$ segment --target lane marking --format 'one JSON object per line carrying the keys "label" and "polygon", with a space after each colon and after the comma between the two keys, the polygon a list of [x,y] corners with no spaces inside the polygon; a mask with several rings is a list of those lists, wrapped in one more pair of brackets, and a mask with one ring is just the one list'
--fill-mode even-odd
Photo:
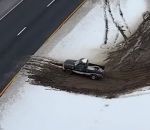
{"label": "lane marking", "polygon": [[25,0],[21,0],[20,2],[16,4],[13,8],[12,7],[10,11],[9,11],[4,15],[0,18],[0,21],[4,18],[11,12],[19,5]]}
{"label": "lane marking", "polygon": [[28,27],[24,27],[17,35],[18,37],[22,32],[23,34],[23,30],[24,32],[27,28]]}
{"label": "lane marking", "polygon": [[[47,39],[52,37],[63,25],[64,24],[72,17],[72,15],[76,13],[78,9],[79,11],[80,7],[88,0],[83,0],[83,2],[70,14],[58,27]],[[18,72],[6,86],[2,92],[0,94],[0,98],[5,92],[11,85],[15,80],[18,74]],[[45,42],[44,44],[46,44],[46,39]]]}
{"label": "lane marking", "polygon": [[53,0],[46,6],[48,7],[56,1],[54,0]]}

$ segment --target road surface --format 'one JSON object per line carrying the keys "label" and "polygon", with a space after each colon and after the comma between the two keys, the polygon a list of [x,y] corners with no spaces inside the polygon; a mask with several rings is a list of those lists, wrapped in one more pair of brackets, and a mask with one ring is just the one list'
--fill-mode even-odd
{"label": "road surface", "polygon": [[3,92],[2,91],[8,83],[24,64],[28,58],[36,52],[44,42],[58,27],[84,0],[22,0],[11,12],[2,19],[0,21],[0,75],[0,92]]}
{"label": "road surface", "polygon": [[17,6],[17,4],[22,0],[0,0],[0,20],[6,16],[11,10]]}

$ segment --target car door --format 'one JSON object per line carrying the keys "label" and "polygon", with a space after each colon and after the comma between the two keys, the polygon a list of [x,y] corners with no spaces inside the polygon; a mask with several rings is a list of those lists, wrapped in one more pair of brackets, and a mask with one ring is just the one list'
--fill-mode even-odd
{"label": "car door", "polygon": [[77,65],[76,65],[75,69],[76,71],[85,72],[86,69],[84,64],[80,63]]}

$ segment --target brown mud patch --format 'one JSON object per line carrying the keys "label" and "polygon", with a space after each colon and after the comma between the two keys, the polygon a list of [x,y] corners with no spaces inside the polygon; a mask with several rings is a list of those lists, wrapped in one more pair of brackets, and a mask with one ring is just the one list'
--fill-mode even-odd
{"label": "brown mud patch", "polygon": [[42,85],[45,86],[67,91],[70,92],[86,94],[97,96],[103,96],[109,98],[117,97],[121,94],[129,93],[134,91],[139,88],[144,87],[149,85],[150,81],[150,18],[148,17],[139,27],[135,33],[135,34],[128,38],[126,42],[121,44],[123,46],[118,47],[117,51],[111,52],[105,67],[105,74],[104,79],[100,80],[92,80],[87,77],[82,76],[74,74],[67,73],[62,70],[62,63],[60,63],[44,57],[32,57],[27,63],[23,69],[26,70],[28,77],[32,80],[30,80],[32,84]]}

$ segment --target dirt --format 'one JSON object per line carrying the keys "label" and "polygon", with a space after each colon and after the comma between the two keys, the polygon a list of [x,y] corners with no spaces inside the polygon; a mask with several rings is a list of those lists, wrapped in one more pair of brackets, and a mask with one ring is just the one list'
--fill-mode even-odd
{"label": "dirt", "polygon": [[149,85],[150,81],[150,75],[149,77],[150,69],[150,32],[150,17],[148,17],[139,27],[135,33],[129,38],[119,46],[114,51],[109,54],[108,61],[105,66],[105,74],[104,79],[100,80],[92,80],[88,77],[78,75],[71,73],[64,72],[61,68],[63,64],[44,57],[32,57],[27,63],[23,69],[26,70],[27,74],[30,79],[30,83],[35,84],[41,85],[58,89],[63,90],[70,92],[79,93],[97,96],[103,96],[107,98],[113,98],[126,93],[130,93],[136,90],[136,89],[144,87]]}

